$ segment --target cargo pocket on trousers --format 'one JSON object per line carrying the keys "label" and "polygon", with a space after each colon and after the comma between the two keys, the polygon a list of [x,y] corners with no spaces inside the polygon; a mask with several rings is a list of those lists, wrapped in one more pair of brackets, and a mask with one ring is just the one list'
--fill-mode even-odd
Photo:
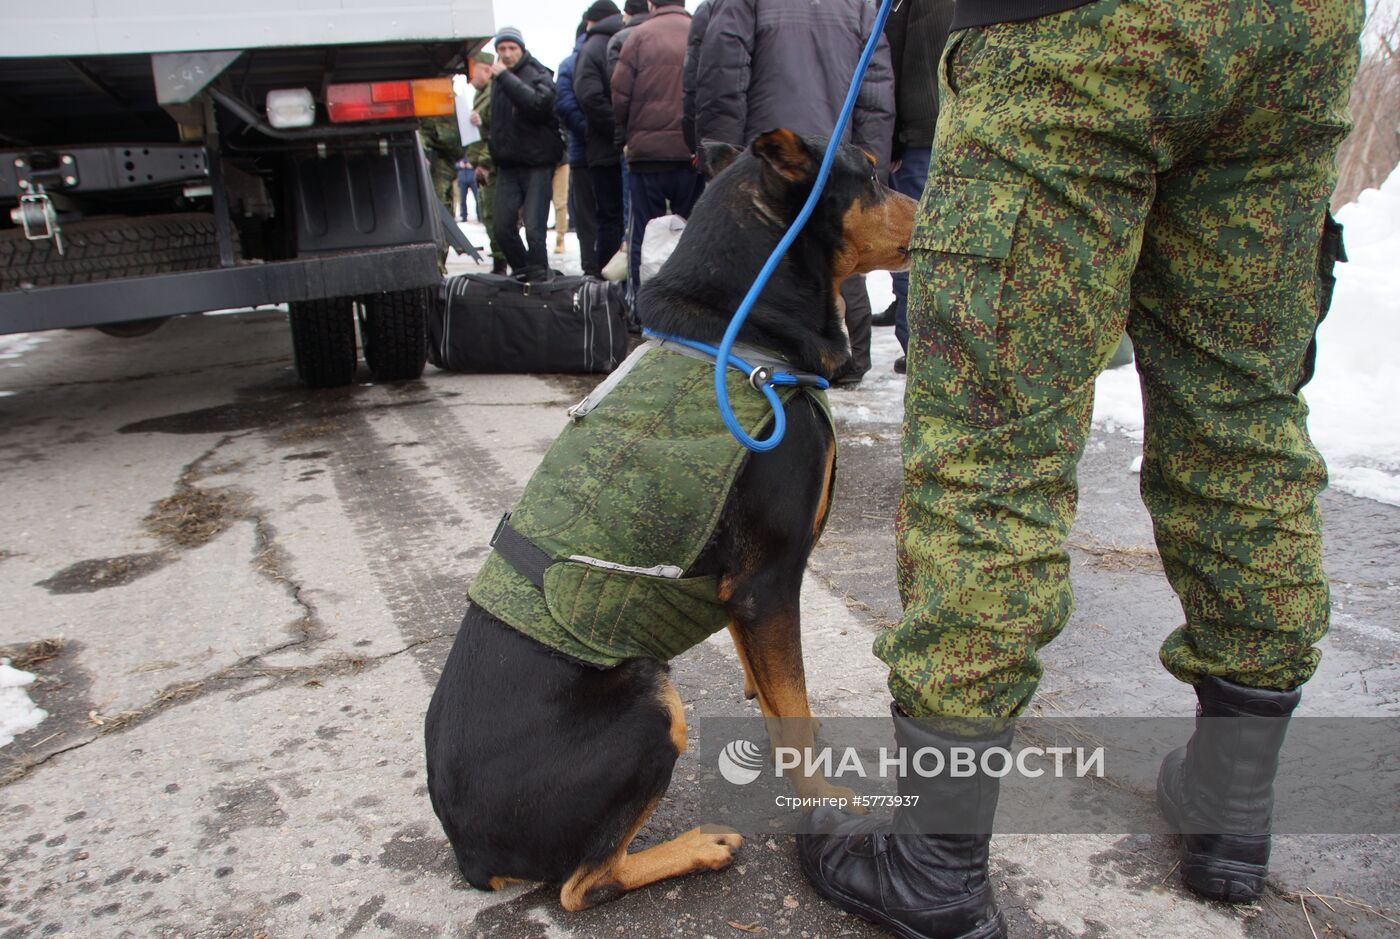
{"label": "cargo pocket on trousers", "polygon": [[997,355],[1001,300],[1017,226],[1027,197],[1027,186],[1012,183],[957,177],[933,177],[927,182],[911,239],[911,289],[923,293],[921,316],[929,320],[923,328],[933,330],[938,345],[961,350],[979,375],[990,381],[1000,380]]}
{"label": "cargo pocket on trousers", "polygon": [[1335,272],[1335,263],[1347,261],[1343,237],[1343,227],[1328,210],[1325,215],[1319,247],[1317,273],[1317,316],[1312,335],[1305,353],[1301,368],[1300,378],[1293,390],[1296,395],[1314,376],[1317,348],[1317,330],[1329,312],[1336,283]]}

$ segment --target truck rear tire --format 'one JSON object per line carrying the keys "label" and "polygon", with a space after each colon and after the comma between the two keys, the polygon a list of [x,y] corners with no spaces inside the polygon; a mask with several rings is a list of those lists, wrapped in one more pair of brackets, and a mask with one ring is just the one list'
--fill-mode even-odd
{"label": "truck rear tire", "polygon": [[151,334],[165,324],[169,318],[163,317],[157,317],[97,325],[95,329],[109,336],[125,339],[142,337]]}
{"label": "truck rear tire", "polygon": [[296,371],[303,384],[315,388],[346,386],[354,380],[357,365],[354,312],[351,298],[330,298],[289,303],[289,314]]}
{"label": "truck rear tire", "polygon": [[417,379],[422,375],[427,359],[426,319],[433,303],[433,292],[426,287],[365,296],[362,302],[361,333],[365,360],[375,380],[383,382]]}
{"label": "truck rear tire", "polygon": [[219,267],[219,256],[214,216],[206,213],[181,213],[177,214],[85,220],[62,225],[63,253],[59,253],[53,240],[28,241],[20,229],[0,230],[0,290],[13,290],[25,285],[37,287],[86,283],[113,279]]}

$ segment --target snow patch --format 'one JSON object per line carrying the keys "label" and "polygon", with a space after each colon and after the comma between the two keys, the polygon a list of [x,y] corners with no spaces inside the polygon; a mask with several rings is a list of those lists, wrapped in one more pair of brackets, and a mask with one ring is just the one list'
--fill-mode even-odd
{"label": "snow patch", "polygon": [[47,711],[34,705],[24,689],[36,680],[33,674],[12,667],[8,658],[0,659],[0,747],[10,744],[16,735],[33,729],[49,716]]}
{"label": "snow patch", "polygon": [[26,353],[46,342],[50,341],[50,337],[39,334],[17,333],[16,334],[0,335],[0,360],[19,359]]}
{"label": "snow patch", "polygon": [[1129,365],[1105,371],[1097,378],[1093,422],[1104,430],[1120,432],[1139,442],[1143,439],[1143,425],[1142,400],[1137,374],[1133,366]]}
{"label": "snow patch", "polygon": [[866,275],[866,285],[873,313],[877,314],[886,309],[895,298],[891,273],[887,271],[874,271]]}

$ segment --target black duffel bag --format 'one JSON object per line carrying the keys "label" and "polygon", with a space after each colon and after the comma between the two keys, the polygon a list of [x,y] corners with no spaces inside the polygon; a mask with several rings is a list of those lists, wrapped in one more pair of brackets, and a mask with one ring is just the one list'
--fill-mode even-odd
{"label": "black duffel bag", "polygon": [[628,350],[627,316],[619,285],[584,276],[557,276],[550,281],[522,282],[506,275],[467,273],[446,279],[441,301],[429,320],[429,360],[440,369],[478,373],[534,372],[555,373],[610,371],[625,358]]}

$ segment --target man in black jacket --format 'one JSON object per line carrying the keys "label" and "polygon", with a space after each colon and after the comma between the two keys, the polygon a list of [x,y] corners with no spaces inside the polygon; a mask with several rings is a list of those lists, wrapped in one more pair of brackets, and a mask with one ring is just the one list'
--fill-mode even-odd
{"label": "man in black jacket", "polygon": [[[886,36],[890,44],[896,95],[896,118],[890,188],[919,200],[926,183],[938,111],[937,68],[953,16],[954,0],[907,0],[890,13],[886,27]],[[908,347],[907,301],[908,273],[895,273],[892,277],[895,299],[887,310],[873,318],[872,325],[893,326],[902,350]],[[894,364],[895,371],[903,373],[907,363],[902,354]]]}
{"label": "man in black jacket", "polygon": [[577,27],[574,45],[569,55],[561,62],[556,77],[556,113],[567,132],[567,160],[570,168],[569,181],[568,214],[579,240],[581,266],[584,274],[599,276],[602,264],[596,259],[596,206],[591,181],[588,175],[585,143],[587,131],[586,121],[574,91],[574,75],[578,54],[586,37],[587,22],[581,20]]}
{"label": "man in black jacket", "polygon": [[[494,38],[497,60],[492,66],[490,152],[497,168],[494,210],[494,232],[513,274],[525,280],[549,277],[546,230],[554,169],[563,157],[563,145],[554,109],[555,91],[552,72],[527,52],[519,29],[504,26]],[[519,219],[523,215],[528,245],[522,243],[519,232]]]}
{"label": "man in black jacket", "polygon": [[615,126],[611,98],[611,79],[607,66],[607,47],[610,39],[624,27],[625,22],[616,5],[608,0],[598,0],[585,13],[584,18],[590,25],[575,64],[574,91],[587,121],[586,152],[589,176],[593,186],[597,215],[596,251],[598,264],[605,267],[621,245],[624,230],[621,149],[615,142]]}

